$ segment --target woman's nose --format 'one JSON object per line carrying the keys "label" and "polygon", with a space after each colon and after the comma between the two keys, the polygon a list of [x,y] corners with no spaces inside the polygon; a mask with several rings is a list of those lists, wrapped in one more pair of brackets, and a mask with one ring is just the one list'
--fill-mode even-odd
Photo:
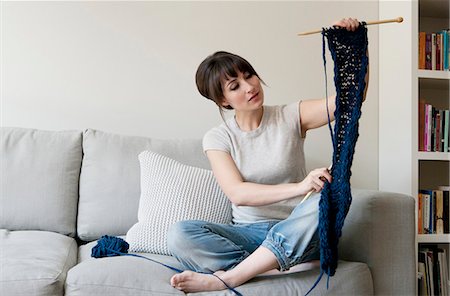
{"label": "woman's nose", "polygon": [[257,90],[256,89],[255,85],[251,84],[250,82],[246,81],[246,87],[247,93],[253,93]]}

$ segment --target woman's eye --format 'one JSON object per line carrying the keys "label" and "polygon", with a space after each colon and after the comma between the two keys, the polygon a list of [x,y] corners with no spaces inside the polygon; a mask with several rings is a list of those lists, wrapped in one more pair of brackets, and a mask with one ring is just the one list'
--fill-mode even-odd
{"label": "woman's eye", "polygon": [[250,73],[246,73],[245,76],[246,79],[248,79],[252,77],[254,75]]}
{"label": "woman's eye", "polygon": [[238,89],[239,85],[240,84],[235,84],[231,86],[230,89],[233,90],[234,90]]}

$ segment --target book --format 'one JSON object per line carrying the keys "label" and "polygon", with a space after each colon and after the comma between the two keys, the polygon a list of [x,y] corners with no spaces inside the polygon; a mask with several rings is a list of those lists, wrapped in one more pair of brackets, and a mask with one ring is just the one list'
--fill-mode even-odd
{"label": "book", "polygon": [[435,233],[438,234],[443,234],[444,232],[444,226],[443,213],[444,209],[443,200],[443,191],[441,190],[433,190],[434,199],[435,203],[435,217],[434,215],[435,223]]}
{"label": "book", "polygon": [[439,147],[438,151],[440,152],[444,152],[444,133],[443,128],[444,128],[443,124],[444,120],[444,110],[439,110]]}
{"label": "book", "polygon": [[436,62],[435,60],[436,66],[436,70],[441,70],[441,37],[440,33],[436,33],[436,49],[435,47],[436,52],[435,56]]}
{"label": "book", "polygon": [[418,234],[424,234],[423,229],[423,198],[422,193],[418,193]]}
{"label": "book", "polygon": [[420,295],[429,295],[428,290],[428,286],[429,284],[428,279],[427,268],[425,252],[423,251],[419,251],[418,262],[419,262],[418,266],[419,272],[423,275],[421,288],[420,291]]}
{"label": "book", "polygon": [[421,190],[418,192],[422,194],[422,206],[423,212],[422,210],[423,228],[423,234],[431,234],[432,232],[432,228],[431,222],[432,218],[431,207],[432,191],[428,190]]}
{"label": "book", "polygon": [[439,186],[437,190],[441,190],[443,194],[443,219],[444,229],[444,233],[450,233],[450,186]]}
{"label": "book", "polygon": [[435,120],[434,118],[435,124],[435,133],[434,131],[435,136],[434,147],[434,151],[438,152],[440,151],[441,139],[441,129],[440,131],[441,126],[441,122],[440,118],[441,118],[440,110],[435,110],[434,114]]}
{"label": "book", "polygon": [[418,145],[419,151],[426,151],[425,146],[425,104],[424,100],[420,100],[419,103],[418,111],[419,125],[418,132],[419,130],[419,141]]}
{"label": "book", "polygon": [[434,108],[431,104],[430,107],[430,115],[429,113],[430,119],[430,151],[436,151],[436,115],[435,117],[436,108]]}
{"label": "book", "polygon": [[431,105],[429,104],[425,104],[425,140],[424,138],[425,146],[425,151],[431,151],[431,117],[432,119],[431,112],[432,112]]}
{"label": "book", "polygon": [[431,58],[432,60],[431,52],[432,48],[431,43],[432,43],[431,38],[431,33],[426,33],[425,53],[425,65],[426,63],[425,69],[431,70],[432,69]]}
{"label": "book", "polygon": [[443,69],[445,70],[449,70],[449,62],[448,58],[449,52],[448,36],[447,30],[442,30],[443,42]]}
{"label": "book", "polygon": [[432,32],[434,33],[431,33],[431,70],[436,70],[436,33]]}
{"label": "book", "polygon": [[444,130],[443,134],[444,140],[443,144],[444,144],[443,152],[448,152],[449,150],[449,122],[450,110],[444,110]]}
{"label": "book", "polygon": [[438,248],[437,250],[437,254],[438,258],[437,257],[438,273],[438,274],[439,295],[448,296],[448,271],[446,261],[447,263],[446,253],[445,249]]}
{"label": "book", "polygon": [[426,36],[426,32],[419,32],[419,69],[426,69],[425,60],[425,46]]}
{"label": "book", "polygon": [[[448,68],[450,71],[450,29],[445,30],[447,31],[447,62]],[[450,290],[449,293],[450,295]]]}
{"label": "book", "polygon": [[434,278],[435,280],[434,273],[434,268],[435,268],[434,264],[433,255],[433,251],[428,249],[427,251],[426,249],[426,263],[427,271],[429,278],[428,277],[429,289],[429,295],[435,295],[435,283]]}

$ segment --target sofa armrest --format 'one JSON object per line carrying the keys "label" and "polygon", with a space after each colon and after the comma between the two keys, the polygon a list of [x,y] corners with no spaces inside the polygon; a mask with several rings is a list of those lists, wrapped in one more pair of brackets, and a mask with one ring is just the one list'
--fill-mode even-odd
{"label": "sofa armrest", "polygon": [[401,194],[368,190],[355,190],[351,191],[353,199],[349,212],[345,221],[342,236],[339,243],[339,258],[343,260],[363,262],[369,266],[372,275],[375,295],[415,295],[416,285],[416,271],[415,262],[416,258],[415,233],[415,200],[410,196]]}

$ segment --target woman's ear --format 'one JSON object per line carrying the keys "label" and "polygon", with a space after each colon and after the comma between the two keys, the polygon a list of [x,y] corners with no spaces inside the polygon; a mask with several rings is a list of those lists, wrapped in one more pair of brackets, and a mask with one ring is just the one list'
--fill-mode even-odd
{"label": "woman's ear", "polygon": [[226,107],[230,106],[228,102],[225,98],[223,98],[221,104],[222,106],[226,108]]}

